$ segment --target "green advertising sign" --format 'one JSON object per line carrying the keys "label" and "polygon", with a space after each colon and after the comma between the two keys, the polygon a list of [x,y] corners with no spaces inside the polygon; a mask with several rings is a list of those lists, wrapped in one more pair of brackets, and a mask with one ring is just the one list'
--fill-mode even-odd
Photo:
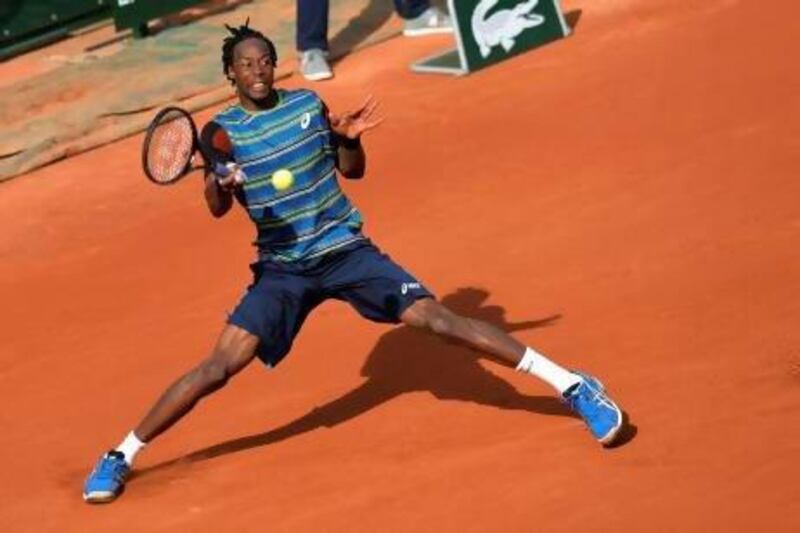
{"label": "green advertising sign", "polygon": [[422,60],[411,66],[412,70],[423,72],[439,72],[457,74],[465,74],[496,63],[530,49],[567,36],[570,32],[557,0],[448,0],[449,7],[454,26],[457,48]]}
{"label": "green advertising sign", "polygon": [[70,31],[87,26],[109,16],[109,3],[113,0],[0,0],[0,61],[10,57],[68,36]]}

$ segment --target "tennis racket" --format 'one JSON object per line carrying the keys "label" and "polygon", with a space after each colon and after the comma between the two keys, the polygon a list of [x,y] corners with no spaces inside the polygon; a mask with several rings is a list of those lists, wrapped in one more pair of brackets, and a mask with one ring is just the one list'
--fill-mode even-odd
{"label": "tennis racket", "polygon": [[[202,143],[198,137],[197,128],[190,114],[179,107],[166,107],[157,113],[146,130],[142,153],[142,163],[144,172],[148,179],[159,185],[167,185],[174,184],[193,171],[201,169],[207,169],[222,177],[228,176],[232,171],[216,157],[212,149]],[[203,164],[196,164],[199,159],[195,156],[199,151]]]}

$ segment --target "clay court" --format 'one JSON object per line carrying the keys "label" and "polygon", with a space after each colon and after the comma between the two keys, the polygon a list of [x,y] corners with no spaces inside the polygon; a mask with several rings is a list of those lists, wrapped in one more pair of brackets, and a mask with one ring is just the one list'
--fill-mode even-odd
{"label": "clay court", "polygon": [[[313,87],[334,110],[355,106],[370,92],[380,100],[386,121],[364,139],[370,166],[364,180],[343,185],[366,219],[365,233],[455,310],[497,324],[559,361],[598,374],[630,417],[621,445],[604,450],[544,385],[461,346],[406,328],[368,323],[342,303],[326,303],[308,320],[290,356],[273,371],[256,362],[142,453],[124,495],[112,505],[88,506],[81,499],[82,483],[98,456],[125,436],[166,386],[205,356],[250,278],[253,229],[243,210],[217,221],[206,212],[199,176],[164,189],[146,181],[140,167],[141,133],[0,183],[0,293],[3,301],[0,370],[4,464],[0,491],[2,531],[800,531],[800,154],[800,71],[797,67],[796,1],[564,0],[576,29],[572,36],[465,77],[414,74],[407,65],[450,44],[446,35],[416,40],[393,37],[343,57],[332,81],[311,85],[295,74],[276,83],[278,87]],[[225,103],[194,114],[202,124]]]}

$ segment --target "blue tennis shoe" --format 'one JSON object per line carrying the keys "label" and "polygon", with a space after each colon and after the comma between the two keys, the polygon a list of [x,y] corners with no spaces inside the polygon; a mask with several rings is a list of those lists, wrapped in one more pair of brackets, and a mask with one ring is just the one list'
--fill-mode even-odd
{"label": "blue tennis shoe", "polygon": [[623,420],[622,412],[606,393],[602,383],[592,376],[578,371],[572,371],[583,380],[566,391],[563,396],[564,400],[574,412],[581,416],[592,434],[598,441],[607,446],[613,442],[622,426]]}
{"label": "blue tennis shoe", "polygon": [[104,503],[111,502],[123,492],[125,480],[131,470],[122,452],[112,450],[102,456],[85,482],[83,497],[87,503]]}

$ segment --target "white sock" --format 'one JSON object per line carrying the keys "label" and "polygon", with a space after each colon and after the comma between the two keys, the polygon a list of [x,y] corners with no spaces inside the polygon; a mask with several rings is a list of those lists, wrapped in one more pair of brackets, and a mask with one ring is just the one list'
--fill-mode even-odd
{"label": "white sock", "polygon": [[582,381],[579,376],[563,368],[528,346],[525,353],[516,368],[517,370],[529,373],[541,379],[553,387],[562,395],[571,386]]}
{"label": "white sock", "polygon": [[134,459],[137,453],[143,449],[146,444],[147,443],[141,442],[132,430],[125,438],[121,444],[114,449],[117,451],[122,452],[125,456],[125,460],[129,466],[132,465]]}

